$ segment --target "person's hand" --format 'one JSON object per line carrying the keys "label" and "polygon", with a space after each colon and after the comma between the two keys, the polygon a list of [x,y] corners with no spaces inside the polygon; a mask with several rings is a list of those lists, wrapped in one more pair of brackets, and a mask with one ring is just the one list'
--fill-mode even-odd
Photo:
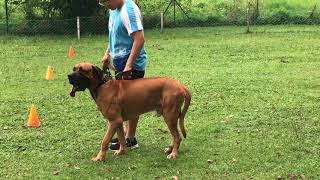
{"label": "person's hand", "polygon": [[109,65],[110,63],[110,58],[111,60],[110,55],[106,55],[102,58],[101,63],[104,65]]}
{"label": "person's hand", "polygon": [[122,75],[122,79],[127,80],[131,80],[132,76],[132,68],[133,70],[132,66],[131,66],[127,64],[124,69]]}
{"label": "person's hand", "polygon": [[128,72],[132,71],[132,66],[128,65],[126,65],[123,71],[124,72]]}
{"label": "person's hand", "polygon": [[105,55],[102,59],[101,61],[103,66],[103,70],[109,69],[110,63],[110,58],[111,60],[110,55]]}

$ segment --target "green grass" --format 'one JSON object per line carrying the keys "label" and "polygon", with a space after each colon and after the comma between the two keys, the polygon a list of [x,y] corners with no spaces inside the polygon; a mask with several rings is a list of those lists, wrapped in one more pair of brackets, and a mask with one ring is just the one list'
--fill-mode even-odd
{"label": "green grass", "polygon": [[[162,132],[167,129],[162,119],[155,117],[153,113],[144,115],[141,119],[138,130],[139,149],[129,152],[117,160],[110,151],[105,162],[95,163],[90,160],[98,151],[100,142],[105,129],[105,122],[96,107],[88,92],[78,94],[76,98],[70,98],[68,94],[70,89],[66,76],[71,71],[74,64],[85,61],[89,61],[98,64],[107,43],[107,36],[84,37],[81,41],[66,36],[34,37],[0,37],[1,44],[0,49],[0,82],[1,86],[0,97],[0,178],[20,179],[168,179],[176,175],[181,179],[274,179],[279,176],[287,178],[292,175],[299,176],[303,175],[308,179],[317,179],[320,174],[320,120],[320,43],[319,26],[264,26],[255,28],[253,34],[244,34],[244,28],[233,27],[175,29],[167,29],[164,34],[154,31],[146,31],[146,46],[149,56],[147,71],[147,77],[164,76],[176,78],[188,86],[193,94],[192,104],[186,117],[187,138],[182,141],[179,160],[168,160],[162,151],[170,142],[169,133]],[[25,123],[31,103],[36,104],[43,125],[38,128],[25,128]],[[55,72],[55,80],[51,82],[43,80],[48,65],[53,65]],[[72,45],[76,49],[76,59],[67,59],[67,50]]]}

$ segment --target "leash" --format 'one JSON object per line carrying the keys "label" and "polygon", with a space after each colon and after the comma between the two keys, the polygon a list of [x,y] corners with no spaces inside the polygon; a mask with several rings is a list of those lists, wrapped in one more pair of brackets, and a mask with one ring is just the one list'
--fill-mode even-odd
{"label": "leash", "polygon": [[105,79],[110,80],[111,78],[111,80],[117,76],[112,76],[111,72],[108,65],[106,64],[104,64],[102,68],[102,73],[104,74],[103,77],[104,81]]}
{"label": "leash", "polygon": [[[97,87],[96,86],[93,90],[92,88],[93,91],[90,90],[90,93],[93,99],[96,101],[96,97],[94,93],[94,91],[101,86],[106,83],[110,80],[113,80],[113,78],[118,79],[123,79],[123,74],[127,73],[128,72],[123,72],[123,71],[116,73],[113,77],[108,66],[103,66],[103,69],[102,70],[100,68],[100,71],[102,71],[102,73],[102,77],[100,82]],[[120,78],[117,77],[121,76],[120,77]],[[131,71],[130,73],[132,73]]]}
{"label": "leash", "polygon": [[112,81],[113,79],[113,78],[117,80],[122,79],[123,79],[123,75],[127,75],[125,74],[129,72],[131,77],[132,73],[131,75],[132,71],[128,71],[124,72],[123,71],[117,72],[113,77],[110,71],[109,67],[103,67],[103,72],[104,76],[103,79],[105,82],[111,79]]}
{"label": "leash", "polygon": [[[133,74],[132,70],[124,72],[122,71],[117,72],[115,75],[116,76],[112,76],[109,66],[111,64],[105,63],[104,62],[102,69],[102,73],[104,74],[103,79],[107,81],[111,79],[112,80],[113,78],[117,80],[130,80],[132,77],[132,72]],[[114,70],[116,69],[112,68],[110,68]]]}

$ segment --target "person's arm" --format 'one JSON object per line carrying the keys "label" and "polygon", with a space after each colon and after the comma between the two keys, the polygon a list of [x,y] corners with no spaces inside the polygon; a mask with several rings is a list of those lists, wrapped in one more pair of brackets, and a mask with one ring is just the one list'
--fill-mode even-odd
{"label": "person's arm", "polygon": [[126,11],[122,11],[121,13],[121,17],[123,24],[127,30],[128,31],[128,35],[132,37],[133,38],[133,42],[131,52],[127,61],[124,71],[131,71],[135,62],[136,59],[139,55],[143,47],[144,43],[144,30],[143,26],[141,13],[137,5],[135,4],[134,4],[130,7],[126,7]]}
{"label": "person's arm", "polygon": [[133,67],[134,63],[136,59],[139,55],[143,47],[144,43],[144,32],[143,30],[139,30],[141,31],[133,32],[131,35],[134,41],[133,40],[133,44],[131,52],[126,64],[124,71],[124,72],[129,71],[131,71]]}
{"label": "person's arm", "polygon": [[114,68],[112,64],[111,63],[111,58],[109,48],[107,48],[105,52],[105,54],[101,61],[103,66],[104,71],[107,67],[108,68],[112,70],[114,70]]}
{"label": "person's arm", "polygon": [[[109,41],[108,46],[103,57],[101,61],[103,65],[107,63],[108,64],[110,64],[110,60],[111,60],[110,56],[110,52],[109,47],[110,47],[110,43]],[[112,23],[111,22],[111,18],[110,18],[109,19],[109,23],[108,24]],[[111,30],[109,29],[108,29],[109,31]],[[109,10],[109,12],[110,15],[110,12]],[[109,25],[108,27],[110,27]],[[111,15],[108,16],[111,17],[109,16]]]}
{"label": "person's arm", "polygon": [[[110,54],[109,54],[109,47],[106,50],[103,58],[102,58],[102,61],[101,61],[103,64],[107,62],[110,63]],[[108,61],[109,61],[109,62]]]}

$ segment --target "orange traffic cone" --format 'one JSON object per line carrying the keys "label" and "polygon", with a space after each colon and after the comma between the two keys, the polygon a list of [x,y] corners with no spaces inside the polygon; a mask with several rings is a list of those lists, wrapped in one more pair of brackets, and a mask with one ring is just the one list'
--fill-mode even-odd
{"label": "orange traffic cone", "polygon": [[50,80],[49,81],[53,80],[53,70],[52,66],[48,66],[48,67],[46,75],[46,80]]}
{"label": "orange traffic cone", "polygon": [[73,58],[75,55],[75,51],[73,47],[70,47],[68,55],[69,58]]}
{"label": "orange traffic cone", "polygon": [[27,123],[28,128],[29,127],[36,127],[40,126],[41,123],[40,123],[37,111],[35,105],[32,104],[29,115]]}

